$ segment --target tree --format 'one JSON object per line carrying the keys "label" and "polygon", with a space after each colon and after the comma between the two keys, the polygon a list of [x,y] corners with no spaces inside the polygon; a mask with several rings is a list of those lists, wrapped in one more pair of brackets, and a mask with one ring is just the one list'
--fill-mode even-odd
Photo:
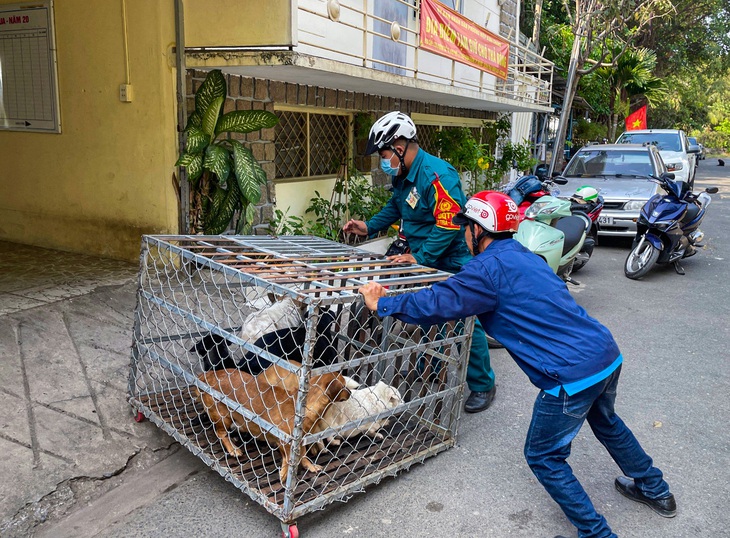
{"label": "tree", "polygon": [[620,116],[626,116],[631,108],[631,99],[644,100],[652,104],[667,93],[667,89],[662,80],[653,75],[656,67],[656,56],[654,52],[646,48],[637,49],[628,49],[613,63],[597,68],[592,76],[598,79],[599,83],[608,87],[608,100],[609,116],[607,124],[607,136],[609,140],[615,140]]}
{"label": "tree", "polygon": [[[615,65],[644,28],[654,20],[669,14],[674,7],[666,0],[617,0],[613,1],[591,0],[574,0],[572,7],[568,0],[563,0],[563,4],[573,39],[570,58],[568,65],[566,89],[555,142],[555,149],[550,167],[551,174],[562,157],[561,147],[563,147],[573,101],[580,78],[602,67]],[[616,46],[620,51],[615,55]]]}

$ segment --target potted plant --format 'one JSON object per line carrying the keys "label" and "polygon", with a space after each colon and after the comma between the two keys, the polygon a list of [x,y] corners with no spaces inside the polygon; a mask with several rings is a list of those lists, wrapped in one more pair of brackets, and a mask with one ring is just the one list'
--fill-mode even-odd
{"label": "potted plant", "polygon": [[228,137],[228,133],[247,133],[275,126],[279,120],[273,113],[259,110],[234,111],[223,114],[223,106],[227,93],[227,81],[220,70],[209,71],[205,80],[195,94],[195,109],[190,115],[185,129],[186,137],[185,150],[176,163],[185,168],[190,182],[191,202],[191,233],[220,234],[227,229],[236,214],[235,230],[237,234],[250,232],[255,205],[261,199],[261,187],[267,183],[266,174],[250,150],[237,140]]}

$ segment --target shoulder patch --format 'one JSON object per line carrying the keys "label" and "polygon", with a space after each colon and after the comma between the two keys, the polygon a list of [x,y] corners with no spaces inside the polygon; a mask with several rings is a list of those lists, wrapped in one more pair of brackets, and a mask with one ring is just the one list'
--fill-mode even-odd
{"label": "shoulder patch", "polygon": [[459,225],[453,223],[453,218],[461,209],[458,203],[450,196],[448,192],[443,186],[438,176],[432,183],[435,189],[435,206],[433,212],[436,221],[434,226],[448,230],[456,230],[461,229]]}

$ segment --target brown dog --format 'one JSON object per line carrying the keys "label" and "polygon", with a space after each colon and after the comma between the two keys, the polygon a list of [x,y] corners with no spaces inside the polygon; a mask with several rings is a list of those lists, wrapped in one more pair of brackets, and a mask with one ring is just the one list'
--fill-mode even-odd
{"label": "brown dog", "polygon": [[[239,403],[263,420],[275,426],[286,434],[292,435],[294,427],[297,392],[286,389],[291,387],[293,374],[283,376],[289,383],[271,383],[263,373],[255,377],[236,369],[223,369],[204,372],[198,376],[200,380],[229,398]],[[202,403],[214,426],[215,432],[229,455],[241,456],[243,452],[232,444],[228,432],[233,425],[257,438],[264,438],[278,446],[282,459],[279,475],[282,485],[286,479],[291,463],[291,444],[282,441],[274,435],[266,432],[257,424],[244,418],[241,414],[234,412],[210,395],[195,388],[194,393],[197,400]],[[304,435],[316,430],[322,416],[332,402],[346,400],[351,395],[345,379],[340,373],[327,373],[312,378],[306,400],[303,426]],[[312,463],[305,452],[301,458],[301,463],[308,471],[319,472],[322,468]],[[272,379],[274,373],[270,372]]]}

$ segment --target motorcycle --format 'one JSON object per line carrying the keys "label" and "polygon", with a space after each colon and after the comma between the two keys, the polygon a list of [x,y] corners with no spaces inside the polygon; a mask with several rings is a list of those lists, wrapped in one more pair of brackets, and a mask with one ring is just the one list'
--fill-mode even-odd
{"label": "motorcycle", "polygon": [[710,187],[698,194],[692,192],[688,183],[684,181],[674,181],[674,174],[666,173],[658,177],[652,175],[652,181],[657,182],[666,194],[655,194],[641,209],[637,227],[637,233],[630,253],[624,265],[624,274],[631,279],[638,279],[646,275],[654,265],[672,263],[676,272],[682,275],[686,273],[679,263],[681,259],[695,255],[704,235],[699,228],[711,200],[710,194],[718,193],[717,187]]}
{"label": "motorcycle", "polygon": [[542,257],[556,274],[565,281],[576,285],[580,284],[571,277],[577,255],[582,249],[588,233],[591,227],[591,222],[588,217],[580,214],[572,215],[570,201],[546,195],[535,201],[525,212],[525,220],[521,222],[514,239],[536,254]]}
{"label": "motorcycle", "polygon": [[[582,198],[577,191],[570,199],[570,215],[582,217],[587,224],[587,235],[571,269],[571,273],[576,272],[585,266],[591,256],[597,241],[597,221],[604,204],[603,196],[597,195],[594,199],[588,200]],[[549,179],[545,174],[538,176],[524,176],[512,184],[508,184],[503,191],[517,203],[521,222],[525,219],[525,213],[532,204],[544,196],[550,196],[555,184],[559,185],[566,184],[567,180],[558,176]]]}
{"label": "motorcycle", "polygon": [[604,205],[604,201],[603,197],[599,195],[593,200],[587,200],[580,196],[577,191],[570,199],[571,205],[571,214],[575,216],[580,216],[588,219],[591,224],[582,248],[576,257],[572,272],[576,272],[586,265],[592,254],[597,242],[598,231],[597,222]]}

